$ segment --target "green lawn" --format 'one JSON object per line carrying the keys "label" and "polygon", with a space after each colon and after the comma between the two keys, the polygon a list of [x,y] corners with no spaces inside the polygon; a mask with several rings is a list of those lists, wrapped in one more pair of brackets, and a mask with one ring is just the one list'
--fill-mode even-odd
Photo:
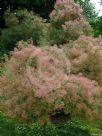
{"label": "green lawn", "polygon": [[88,124],[82,121],[83,120],[78,120],[70,121],[64,124],[54,125],[53,125],[50,123],[49,123],[43,127],[38,126],[40,125],[34,124],[30,125],[26,124],[21,124],[17,123],[14,121],[6,117],[1,113],[3,112],[0,112],[0,136],[102,136],[102,123],[90,124],[86,125]]}

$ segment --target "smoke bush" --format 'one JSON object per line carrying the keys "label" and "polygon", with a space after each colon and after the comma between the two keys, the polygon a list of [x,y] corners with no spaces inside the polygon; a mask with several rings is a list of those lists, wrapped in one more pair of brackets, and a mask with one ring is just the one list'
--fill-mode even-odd
{"label": "smoke bush", "polygon": [[44,124],[46,122],[50,120],[51,115],[56,113],[56,110],[62,110],[65,114],[69,114],[73,117],[78,116],[78,115],[89,119],[94,117],[98,116],[96,105],[101,103],[98,99],[100,94],[100,88],[96,82],[92,81],[81,75],[70,75],[70,61],[66,57],[62,49],[58,49],[57,47],[43,48],[38,48],[32,45],[29,45],[25,48],[21,41],[16,49],[12,53],[12,58],[5,63],[5,70],[3,74],[0,78],[0,110],[6,111],[7,115],[15,118],[20,121],[30,121],[34,122],[38,121],[40,124]]}
{"label": "smoke bush", "polygon": [[66,49],[65,47],[66,54],[67,52],[68,57],[70,60],[72,65],[73,73],[77,73],[81,72],[85,74],[84,75],[94,80],[98,81],[99,84],[102,85],[102,61],[101,63],[102,57],[102,39],[100,38],[95,38],[89,37],[82,35],[84,36],[80,36],[80,38],[74,42],[70,42],[70,43]]}
{"label": "smoke bush", "polygon": [[82,10],[79,5],[74,2],[74,0],[57,0],[55,6],[55,8],[50,15],[51,25],[50,23],[49,30],[49,35],[51,44],[62,44],[68,42],[70,41],[68,40],[76,40],[80,35],[84,33],[84,34],[88,35],[90,31],[90,25],[85,20],[82,14]]}

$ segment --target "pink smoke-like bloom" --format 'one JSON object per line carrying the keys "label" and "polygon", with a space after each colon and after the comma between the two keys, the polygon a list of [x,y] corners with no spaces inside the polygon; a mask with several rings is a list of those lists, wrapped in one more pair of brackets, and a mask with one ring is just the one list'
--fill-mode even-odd
{"label": "pink smoke-like bloom", "polygon": [[[56,47],[43,48],[39,48],[32,45],[27,46],[29,47],[24,48],[24,47],[16,49],[12,52],[12,56],[11,58],[6,64],[8,70],[3,77],[0,77],[0,95],[4,95],[7,99],[4,101],[0,103],[0,108],[2,109],[10,116],[18,118],[18,120],[29,120],[29,115],[27,111],[32,109],[32,113],[39,118],[43,111],[44,110],[45,110],[47,114],[45,114],[46,118],[49,118],[48,114],[52,111],[59,109],[66,111],[66,113],[71,113],[73,116],[79,114],[83,111],[85,112],[85,116],[87,117],[92,115],[94,116],[96,112],[96,110],[95,105],[96,107],[98,101],[98,97],[100,93],[100,88],[97,83],[96,81],[93,81],[83,76],[83,74],[76,75],[72,75],[70,72],[71,68],[71,64],[69,60],[67,58],[65,54],[63,49],[60,49]],[[92,106],[93,110],[91,110],[87,103]],[[73,107],[71,108],[67,108],[71,106]],[[44,107],[46,106],[46,103],[48,107]],[[77,108],[72,108],[75,107]]]}

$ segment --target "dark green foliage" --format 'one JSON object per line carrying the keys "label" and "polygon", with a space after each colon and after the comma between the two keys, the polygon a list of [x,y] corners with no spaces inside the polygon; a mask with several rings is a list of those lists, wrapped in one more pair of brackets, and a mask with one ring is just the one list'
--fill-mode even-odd
{"label": "dark green foliage", "polygon": [[102,16],[98,17],[94,22],[91,22],[91,25],[93,29],[93,34],[96,38],[97,37],[100,35],[102,36]]}
{"label": "dark green foliage", "polygon": [[32,36],[32,39],[35,45],[38,45],[41,38],[45,36],[44,35],[43,20],[40,17],[36,16],[31,12],[30,13],[26,10],[19,10],[14,12],[16,13],[16,14],[8,12],[6,12],[5,17],[7,28],[2,31],[2,35],[0,37],[0,55],[1,57],[4,53],[5,54],[9,53],[9,51],[13,50],[16,45],[17,42],[21,40],[24,40],[25,41],[31,38]]}
{"label": "dark green foliage", "polygon": [[14,48],[16,43],[21,40],[26,40],[30,38],[31,36],[32,31],[30,31],[30,27],[25,24],[24,25],[22,24],[20,25],[15,27],[15,26],[11,28],[5,29],[2,33],[0,44],[0,51],[2,54],[7,53],[12,50],[14,49],[12,48]]}

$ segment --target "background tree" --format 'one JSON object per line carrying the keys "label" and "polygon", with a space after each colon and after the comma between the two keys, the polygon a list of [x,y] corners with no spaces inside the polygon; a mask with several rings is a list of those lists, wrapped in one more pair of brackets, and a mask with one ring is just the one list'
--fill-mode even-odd
{"label": "background tree", "polygon": [[5,24],[6,28],[1,31],[0,40],[0,56],[4,55],[2,54],[7,54],[11,51],[13,50],[16,45],[17,42],[21,40],[22,40],[26,41],[32,37],[32,39],[35,45],[39,45],[40,43],[40,39],[44,39],[45,33],[45,27],[46,27],[44,23],[44,20],[40,17],[36,15],[32,12],[28,12],[27,10],[16,10],[15,13],[13,13],[8,10],[5,14]]}
{"label": "background tree", "polygon": [[4,1],[0,0],[0,28],[4,28],[5,27],[4,22],[4,14],[5,12],[9,7],[10,11],[14,11],[18,9],[23,9],[25,8],[29,10],[32,10],[36,13],[41,15],[42,17],[47,18],[48,18],[49,14],[52,10],[54,5],[54,2],[57,0],[2,0]]}
{"label": "background tree", "polygon": [[97,37],[100,35],[102,36],[102,16],[98,17],[94,22],[91,22],[91,27],[92,25],[94,32],[93,30],[93,34],[96,38]]}
{"label": "background tree", "polygon": [[97,18],[98,14],[98,13],[95,9],[95,5],[94,4],[89,1],[91,0],[75,0],[76,4],[77,2],[83,10],[83,13],[87,20],[91,23],[92,22]]}

